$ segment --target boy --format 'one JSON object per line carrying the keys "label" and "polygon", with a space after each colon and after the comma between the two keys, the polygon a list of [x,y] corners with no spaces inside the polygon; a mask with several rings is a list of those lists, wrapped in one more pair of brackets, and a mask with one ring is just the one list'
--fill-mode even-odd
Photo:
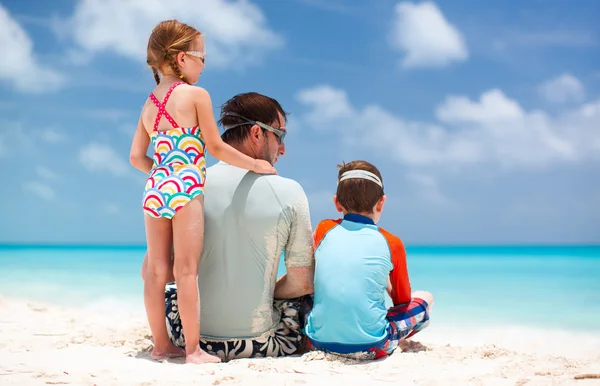
{"label": "boy", "polygon": [[[433,295],[424,291],[418,291],[412,294],[407,270],[406,255],[402,241],[398,238],[376,225],[381,215],[386,197],[384,193],[381,174],[375,166],[365,161],[353,161],[339,167],[337,192],[334,198],[336,209],[343,214],[343,219],[324,220],[318,224],[314,232],[315,244],[314,306],[308,315],[305,330],[310,348],[359,359],[374,359],[390,355],[401,341],[410,337],[427,326],[429,322],[429,309],[433,302]],[[386,289],[394,305],[388,310],[385,305],[385,293]]]}

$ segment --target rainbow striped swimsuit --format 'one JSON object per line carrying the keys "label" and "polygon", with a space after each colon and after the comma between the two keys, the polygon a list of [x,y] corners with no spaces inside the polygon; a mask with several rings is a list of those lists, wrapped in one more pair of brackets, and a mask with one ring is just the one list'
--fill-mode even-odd
{"label": "rainbow striped swimsuit", "polygon": [[[158,108],[158,112],[154,126],[154,130],[150,136],[155,151],[153,157],[154,164],[146,183],[143,196],[143,212],[152,218],[172,218],[176,212],[197,196],[203,194],[206,175],[205,145],[199,126],[188,128],[179,127],[165,109],[166,104],[173,89],[184,82],[173,83],[161,104],[151,92],[150,98]],[[158,132],[158,124],[163,114],[174,128]]]}

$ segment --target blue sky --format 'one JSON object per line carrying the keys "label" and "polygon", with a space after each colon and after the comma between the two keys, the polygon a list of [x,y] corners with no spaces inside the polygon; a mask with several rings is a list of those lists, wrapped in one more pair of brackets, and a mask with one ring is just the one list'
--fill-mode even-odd
{"label": "blue sky", "polygon": [[199,1],[187,0],[59,0],[1,1],[0,6],[0,153],[2,188],[0,242],[144,243],[144,230],[140,202],[145,177],[128,164],[128,150],[142,104],[155,83],[145,64],[144,51],[150,29],[161,19],[178,18],[206,33],[207,65],[199,84],[211,93],[215,108],[237,92],[257,91],[278,99],[290,114],[287,153],[276,165],[280,174],[301,182],[310,200],[313,224],[326,217],[338,217],[330,200],[336,186],[337,162],[365,158],[380,167],[389,198],[380,225],[400,236],[408,244],[521,243],[600,243],[600,29],[597,22],[600,6],[597,1],[519,1],[485,2],[473,0],[426,2],[326,0]]}

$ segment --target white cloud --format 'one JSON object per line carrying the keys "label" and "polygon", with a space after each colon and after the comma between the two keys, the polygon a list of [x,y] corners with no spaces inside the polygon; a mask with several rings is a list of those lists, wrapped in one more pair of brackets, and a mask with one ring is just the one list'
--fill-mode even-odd
{"label": "white cloud", "polygon": [[342,90],[335,89],[325,85],[307,89],[299,91],[297,98],[301,103],[312,105],[313,111],[306,117],[312,122],[316,124],[323,119],[326,120],[334,120],[340,117],[346,117],[353,114],[352,108],[350,105],[345,92]]}
{"label": "white cloud", "polygon": [[321,85],[310,89],[300,91],[296,98],[309,109],[302,117],[304,123],[317,130],[337,130],[345,144],[371,148],[378,154],[386,154],[401,163],[415,167],[441,166],[455,168],[468,165],[484,164],[517,168],[536,168],[564,162],[579,162],[599,157],[600,151],[600,100],[554,115],[538,110],[526,111],[515,101],[510,99],[499,90],[490,90],[483,93],[479,100],[473,101],[463,96],[450,96],[434,110],[439,122],[430,123],[406,120],[376,105],[369,105],[363,108],[352,106],[345,91]]}
{"label": "white cloud", "polygon": [[42,165],[38,165],[36,168],[36,173],[42,178],[49,180],[56,180],[60,178],[59,174],[47,167]]}
{"label": "white cloud", "polygon": [[65,32],[72,34],[72,38],[86,53],[111,52],[145,63],[147,41],[154,26],[163,20],[176,19],[194,26],[206,36],[207,66],[226,67],[242,67],[261,59],[265,52],[282,46],[284,39],[269,28],[264,14],[258,6],[247,0],[228,1],[222,0],[205,0],[201,2],[190,0],[81,0],[77,3],[73,16],[65,25]]}
{"label": "white cloud", "polygon": [[482,94],[479,102],[472,102],[469,98],[462,96],[451,96],[447,97],[446,101],[436,109],[436,116],[440,121],[448,123],[474,123],[489,124],[505,122],[509,124],[526,116],[524,112],[516,101],[508,99],[500,89],[493,89]]}
{"label": "white cloud", "polygon": [[36,181],[29,181],[31,182],[24,183],[23,186],[24,191],[34,194],[41,198],[45,200],[50,201],[54,200],[56,197],[54,190],[51,187],[44,183]]}
{"label": "white cloud", "polygon": [[574,76],[568,73],[564,73],[541,84],[539,88],[540,93],[547,101],[555,103],[562,103],[570,101],[581,102],[585,97],[585,92],[583,84]]}
{"label": "white cloud", "polygon": [[65,141],[67,137],[66,136],[63,132],[53,129],[45,129],[41,134],[41,138],[45,141],[52,144],[60,143]]}
{"label": "white cloud", "polygon": [[81,148],[79,152],[79,160],[84,167],[93,172],[106,172],[118,177],[129,176],[130,168],[126,162],[122,160],[121,155],[110,146],[94,142],[92,142]]}
{"label": "white cloud", "polygon": [[412,172],[407,175],[407,179],[411,182],[416,185],[420,192],[427,200],[435,203],[444,204],[448,202],[448,200],[442,193],[436,180],[430,175],[421,173]]}
{"label": "white cloud", "polygon": [[78,49],[71,49],[64,53],[64,58],[63,62],[68,64],[75,65],[81,65],[79,66],[87,65],[91,63],[93,59],[93,54],[89,52]]}
{"label": "white cloud", "polygon": [[0,3],[0,56],[3,58],[0,61],[0,80],[7,81],[13,84],[16,90],[23,92],[36,93],[57,90],[64,82],[65,78],[55,70],[40,64],[33,53],[33,44],[31,39],[22,27],[9,13]]}
{"label": "white cloud", "polygon": [[417,4],[406,2],[396,3],[394,17],[394,25],[390,35],[390,40],[393,47],[405,53],[404,58],[400,61],[403,68],[427,67],[443,67],[455,62],[465,61],[468,57],[468,49],[464,38],[457,28],[448,21],[435,3],[428,1]]}

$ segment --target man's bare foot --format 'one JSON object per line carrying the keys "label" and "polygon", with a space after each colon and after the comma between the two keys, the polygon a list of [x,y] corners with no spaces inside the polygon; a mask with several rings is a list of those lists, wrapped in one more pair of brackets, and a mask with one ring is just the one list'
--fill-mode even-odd
{"label": "man's bare foot", "polygon": [[186,355],[186,363],[200,364],[207,363],[221,363],[221,359],[218,357],[210,354],[197,347],[193,353]]}
{"label": "man's bare foot", "polygon": [[176,358],[185,356],[185,350],[182,349],[172,344],[171,344],[164,349],[155,347],[151,354],[151,358],[155,360],[161,360],[167,358]]}

